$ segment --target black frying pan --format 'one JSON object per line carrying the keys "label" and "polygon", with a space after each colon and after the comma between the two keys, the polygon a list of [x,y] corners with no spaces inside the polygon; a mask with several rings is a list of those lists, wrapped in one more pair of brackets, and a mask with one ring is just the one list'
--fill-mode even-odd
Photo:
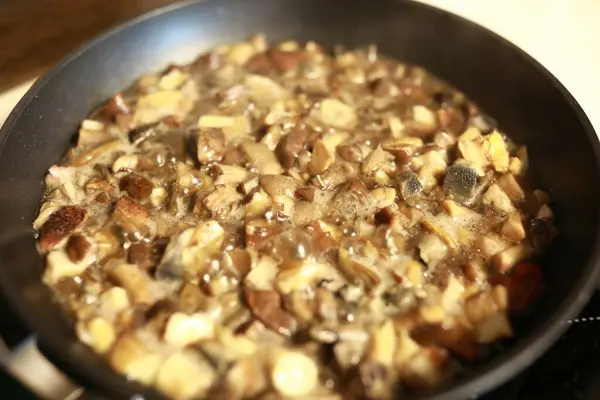
{"label": "black frying pan", "polygon": [[160,397],[153,391],[130,382],[113,372],[102,359],[77,340],[61,309],[54,303],[50,292],[40,281],[41,263],[36,251],[31,227],[43,189],[43,178],[49,166],[60,160],[80,122],[93,108],[145,72],[188,61],[217,43],[238,41],[261,30],[274,40],[290,39],[309,40],[352,47],[375,43],[383,54],[423,66],[461,89],[485,110],[500,121],[500,126],[519,142],[529,146],[532,163],[543,188],[550,190],[560,233],[543,264],[548,286],[533,315],[516,322],[516,339],[506,344],[504,352],[426,396],[438,399],[461,399],[485,392],[507,380],[529,365],[557,339],[567,326],[561,322],[575,317],[589,298],[598,278],[599,262],[600,146],[590,123],[574,99],[551,74],[519,49],[483,28],[445,12],[409,1],[293,0],[221,1],[189,2],[166,8],[134,20],[106,34],[70,56],[37,82],[15,109],[1,131],[0,175],[0,281],[3,291],[14,307],[36,334],[45,354],[70,375],[99,390],[111,399],[128,398],[138,392],[147,399]]}

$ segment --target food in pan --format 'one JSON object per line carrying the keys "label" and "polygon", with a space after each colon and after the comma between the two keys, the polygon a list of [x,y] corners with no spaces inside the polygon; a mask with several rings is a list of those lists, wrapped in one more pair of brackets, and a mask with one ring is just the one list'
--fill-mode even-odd
{"label": "food in pan", "polygon": [[543,287],[542,273],[536,261],[556,235],[548,195],[531,184],[526,147],[516,145],[465,96],[421,68],[379,56],[374,46],[350,51],[337,48],[328,53],[318,43],[288,41],[269,46],[261,34],[246,41],[217,47],[187,66],[172,66],[162,73],[144,75],[129,89],[114,96],[82,123],[76,141],[60,165],[50,167],[46,180],[47,189],[34,225],[45,262],[44,280],[73,317],[78,337],[106,359],[115,370],[175,398],[275,399],[280,398],[327,399],[389,398],[400,388],[411,390],[436,386],[482,356],[490,344],[513,336],[509,317],[529,307]]}

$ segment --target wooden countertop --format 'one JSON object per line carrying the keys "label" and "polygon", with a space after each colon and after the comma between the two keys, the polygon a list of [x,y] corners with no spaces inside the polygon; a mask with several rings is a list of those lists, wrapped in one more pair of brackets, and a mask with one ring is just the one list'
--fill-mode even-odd
{"label": "wooden countertop", "polygon": [[5,0],[0,0],[0,93],[43,73],[66,54],[111,27],[157,7],[176,2],[175,0]]}

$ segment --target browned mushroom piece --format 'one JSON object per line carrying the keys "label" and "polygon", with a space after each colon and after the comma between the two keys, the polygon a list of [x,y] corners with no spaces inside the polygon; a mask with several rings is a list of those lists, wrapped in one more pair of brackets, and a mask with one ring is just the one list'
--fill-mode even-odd
{"label": "browned mushroom piece", "polygon": [[88,251],[91,245],[89,241],[85,236],[81,235],[73,235],[67,240],[66,247],[66,252],[68,257],[71,262],[78,262],[82,260]]}
{"label": "browned mushroom piece", "polygon": [[393,397],[399,385],[410,391],[438,386],[487,352],[486,347],[512,337],[511,317],[534,302],[542,288],[542,270],[530,258],[542,256],[557,233],[550,195],[532,186],[527,148],[514,143],[464,95],[420,67],[400,63],[379,54],[375,46],[353,50],[335,48],[331,55],[315,42],[286,41],[271,45],[260,33],[246,40],[217,46],[187,66],[170,65],[164,72],[147,74],[81,122],[77,139],[60,165],[50,167],[39,213],[33,224],[45,262],[42,278],[73,317],[77,338],[108,360],[114,370],[178,400],[202,398],[331,400]]}
{"label": "browned mushroom piece", "polygon": [[83,208],[76,206],[64,206],[49,216],[45,223],[42,226],[40,230],[40,250],[44,252],[50,250],[56,246],[79,226],[84,220],[88,212]]}
{"label": "browned mushroom piece", "polygon": [[204,129],[199,129],[193,132],[191,136],[195,140],[196,158],[200,163],[205,164],[212,162],[217,162],[221,160],[226,150],[226,146],[225,137],[221,129],[214,128],[208,128]]}
{"label": "browned mushroom piece", "polygon": [[244,290],[246,300],[250,309],[255,317],[261,321],[266,326],[284,336],[291,336],[295,331],[297,327],[297,323],[291,315],[282,308],[281,297],[276,291],[257,290],[246,286]]}
{"label": "browned mushroom piece", "polygon": [[152,190],[154,187],[153,183],[148,179],[136,174],[130,174],[121,178],[120,185],[120,189],[124,191],[134,200],[138,201],[142,201],[148,198],[152,192]]}

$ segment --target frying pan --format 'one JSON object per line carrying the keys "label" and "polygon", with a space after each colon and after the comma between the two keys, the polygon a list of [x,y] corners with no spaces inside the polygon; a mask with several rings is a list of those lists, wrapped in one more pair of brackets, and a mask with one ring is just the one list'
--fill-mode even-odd
{"label": "frying pan", "polygon": [[42,266],[37,254],[31,226],[43,191],[43,178],[49,166],[58,162],[70,143],[79,123],[95,106],[130,84],[142,73],[163,68],[172,63],[185,63],[217,43],[241,40],[256,32],[263,31],[273,40],[296,39],[355,47],[375,43],[383,54],[423,66],[462,90],[484,110],[500,121],[500,127],[517,141],[529,147],[532,166],[541,187],[550,191],[560,233],[542,264],[547,282],[546,289],[533,314],[516,321],[516,338],[506,343],[504,351],[436,390],[418,396],[433,399],[464,399],[490,390],[526,368],[552,344],[567,327],[564,321],[575,317],[586,303],[595,287],[599,271],[600,146],[592,126],[575,100],[551,74],[521,50],[480,26],[440,10],[409,1],[386,0],[372,1],[328,0],[192,1],[161,9],[118,27],[68,57],[35,84],[10,115],[1,132],[0,153],[0,283],[5,296],[35,334],[43,353],[70,376],[113,399],[126,398],[139,394],[148,399],[160,397],[156,392],[129,381],[113,372],[102,359],[77,340],[65,314],[53,300],[51,293],[40,281]]}

